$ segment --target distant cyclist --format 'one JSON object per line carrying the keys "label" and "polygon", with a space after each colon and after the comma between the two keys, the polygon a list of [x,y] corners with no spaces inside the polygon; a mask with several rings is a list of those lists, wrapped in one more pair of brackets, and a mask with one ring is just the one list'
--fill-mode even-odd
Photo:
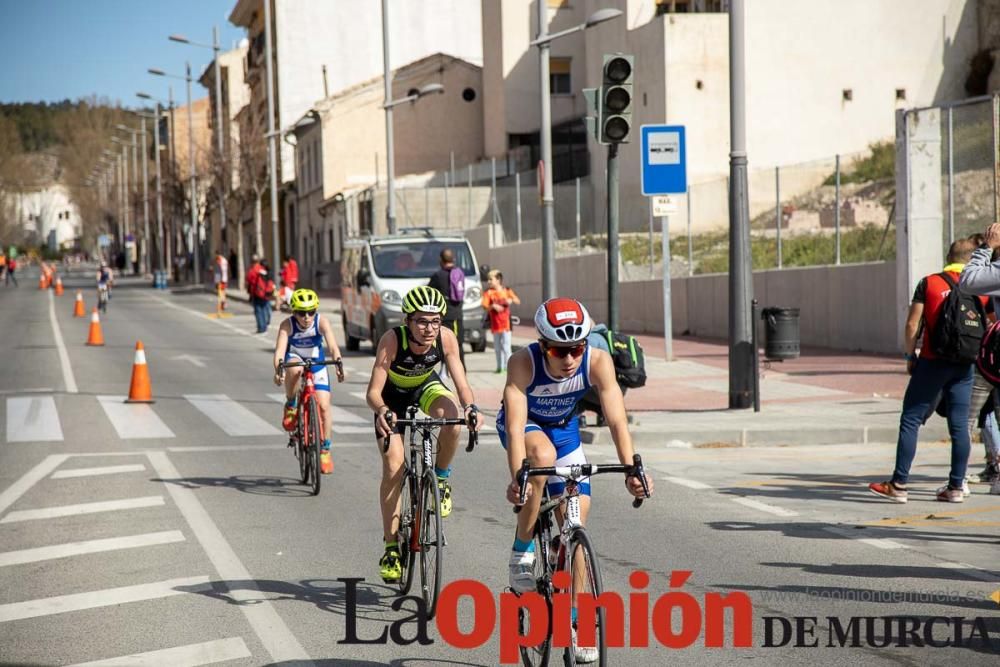
{"label": "distant cyclist", "polygon": [[[379,495],[383,524],[384,552],[379,562],[380,575],[386,583],[398,581],[402,573],[397,536],[399,517],[399,503],[404,457],[401,427],[391,425],[392,417],[404,418],[408,407],[417,404],[426,415],[438,418],[457,419],[464,413],[466,419],[476,410],[473,393],[468,384],[459,353],[459,340],[451,329],[441,326],[448,307],[443,296],[436,288],[418,286],[409,291],[403,300],[402,309],[406,316],[404,324],[386,332],[378,342],[375,361],[367,392],[367,402],[375,414],[376,432],[382,457],[382,477]],[[458,442],[460,426],[441,427],[435,468],[440,492],[442,518],[451,514],[453,502],[450,482],[451,464]],[[451,390],[443,384],[434,368],[443,361],[455,385],[462,408]],[[390,435],[388,451],[383,451],[382,439]],[[481,423],[479,419],[473,428],[478,431]]]}
{"label": "distant cyclist", "polygon": [[[587,463],[581,444],[576,405],[592,386],[596,388],[621,464],[631,465],[633,452],[624,403],[610,354],[589,346],[587,340],[593,324],[588,312],[580,302],[567,298],[555,298],[545,302],[537,309],[534,320],[540,339],[517,352],[510,359],[501,407],[496,424],[501,443],[505,447],[512,481],[507,490],[507,500],[516,504],[520,488],[516,474],[527,457],[534,467]],[[539,510],[544,478],[532,477],[526,492],[527,500],[517,519],[517,528],[509,562],[509,584],[515,592],[535,590],[533,529]],[[580,486],[581,521],[585,523],[590,507],[590,483],[585,480]],[[643,494],[642,483],[637,477],[626,479],[627,491],[637,498]],[[559,477],[548,482],[548,491],[554,496],[564,492],[565,484]],[[590,662],[593,648],[578,649],[577,662]],[[648,488],[652,491],[654,483],[647,477]]]}
{"label": "distant cyclist", "polygon": [[98,292],[98,302],[102,311],[106,311],[107,307],[107,303],[111,297],[111,291],[114,281],[114,276],[113,271],[104,260],[102,261],[96,276],[96,280]]}
{"label": "distant cyclist", "polygon": [[[298,383],[303,371],[302,367],[283,369],[279,366],[282,361],[314,359],[323,361],[326,357],[323,346],[324,340],[334,361],[342,358],[330,321],[318,314],[319,298],[315,291],[308,289],[299,289],[292,293],[291,301],[292,315],[280,324],[274,352],[273,363],[275,371],[274,380],[276,385],[284,384],[286,399],[282,425],[285,430],[292,432],[295,428],[298,408],[297,403]],[[317,401],[323,423],[323,439],[320,450],[320,471],[323,475],[332,473],[333,465],[331,452],[332,412],[330,408],[330,384],[328,367],[316,365],[312,369]],[[339,383],[344,381],[343,367],[335,366]]]}

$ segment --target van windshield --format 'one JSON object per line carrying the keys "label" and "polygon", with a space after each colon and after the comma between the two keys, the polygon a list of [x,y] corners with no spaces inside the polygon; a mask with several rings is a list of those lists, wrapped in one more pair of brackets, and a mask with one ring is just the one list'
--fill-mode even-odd
{"label": "van windshield", "polygon": [[377,275],[384,278],[428,278],[440,268],[440,253],[446,248],[451,249],[454,255],[456,266],[462,269],[466,277],[477,273],[468,244],[461,241],[434,241],[417,243],[407,242],[372,245],[370,247],[374,264],[374,270]]}

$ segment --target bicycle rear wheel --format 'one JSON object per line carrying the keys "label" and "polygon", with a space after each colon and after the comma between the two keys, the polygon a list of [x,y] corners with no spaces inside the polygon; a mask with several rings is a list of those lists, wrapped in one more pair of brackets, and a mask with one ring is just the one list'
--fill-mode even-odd
{"label": "bicycle rear wheel", "polygon": [[426,606],[429,619],[434,617],[440,588],[443,556],[442,549],[444,541],[441,521],[439,492],[436,476],[432,470],[426,470],[422,480],[420,515],[421,523],[419,537],[420,550],[421,594]]}
{"label": "bicycle rear wheel", "polygon": [[311,479],[311,487],[312,495],[319,495],[321,483],[320,464],[320,448],[322,441],[321,431],[318,408],[315,398],[310,397],[308,404],[308,421],[307,428],[309,432],[309,463]]}
{"label": "bicycle rear wheel", "polygon": [[[603,586],[598,557],[587,532],[579,527],[572,533],[568,547],[569,561],[569,570],[573,577],[574,606],[577,606],[575,596],[584,593],[595,599],[603,592]],[[587,642],[583,644],[594,646],[598,653],[598,659],[594,664],[602,666],[607,664],[606,630],[604,608],[597,607],[594,617],[594,643]],[[574,652],[576,648],[575,642],[566,652],[566,664],[575,665]],[[581,615],[577,617],[577,639],[579,640],[580,623],[587,622]]]}
{"label": "bicycle rear wheel", "polygon": [[420,525],[415,522],[419,512],[417,489],[417,481],[410,475],[409,467],[404,465],[400,497],[400,515],[397,536],[402,569],[402,575],[398,583],[400,595],[406,595],[409,591],[413,580],[415,552],[409,547],[414,531],[420,531]]}
{"label": "bicycle rear wheel", "polygon": [[[548,564],[548,555],[551,548],[549,527],[541,528],[536,524],[535,534],[536,550],[536,558],[534,568],[534,574],[537,584],[537,591],[546,601],[546,632],[544,641],[536,646],[520,646],[520,652],[524,667],[542,667],[548,664],[551,649],[552,633],[552,593],[550,583],[552,573]],[[526,614],[524,609],[519,609],[518,622],[519,633],[522,637],[527,636],[529,629],[529,624],[537,621]]]}

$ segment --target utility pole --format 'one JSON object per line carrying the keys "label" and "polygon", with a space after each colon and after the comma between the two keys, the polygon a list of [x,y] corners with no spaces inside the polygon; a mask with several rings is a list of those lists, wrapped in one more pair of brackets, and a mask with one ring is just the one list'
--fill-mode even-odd
{"label": "utility pole", "polygon": [[753,406],[753,384],[754,361],[757,351],[753,349],[751,311],[752,273],[749,226],[745,113],[745,0],[730,0],[729,20],[730,48],[730,116],[731,134],[729,208],[730,212],[729,297],[729,409],[747,409]]}

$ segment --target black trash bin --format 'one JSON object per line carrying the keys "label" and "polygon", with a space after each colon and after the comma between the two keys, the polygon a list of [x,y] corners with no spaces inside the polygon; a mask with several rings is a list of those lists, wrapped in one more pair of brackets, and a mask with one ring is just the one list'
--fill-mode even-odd
{"label": "black trash bin", "polygon": [[762,310],[762,318],[765,324],[765,358],[769,360],[782,360],[798,358],[800,354],[799,308],[769,307]]}

